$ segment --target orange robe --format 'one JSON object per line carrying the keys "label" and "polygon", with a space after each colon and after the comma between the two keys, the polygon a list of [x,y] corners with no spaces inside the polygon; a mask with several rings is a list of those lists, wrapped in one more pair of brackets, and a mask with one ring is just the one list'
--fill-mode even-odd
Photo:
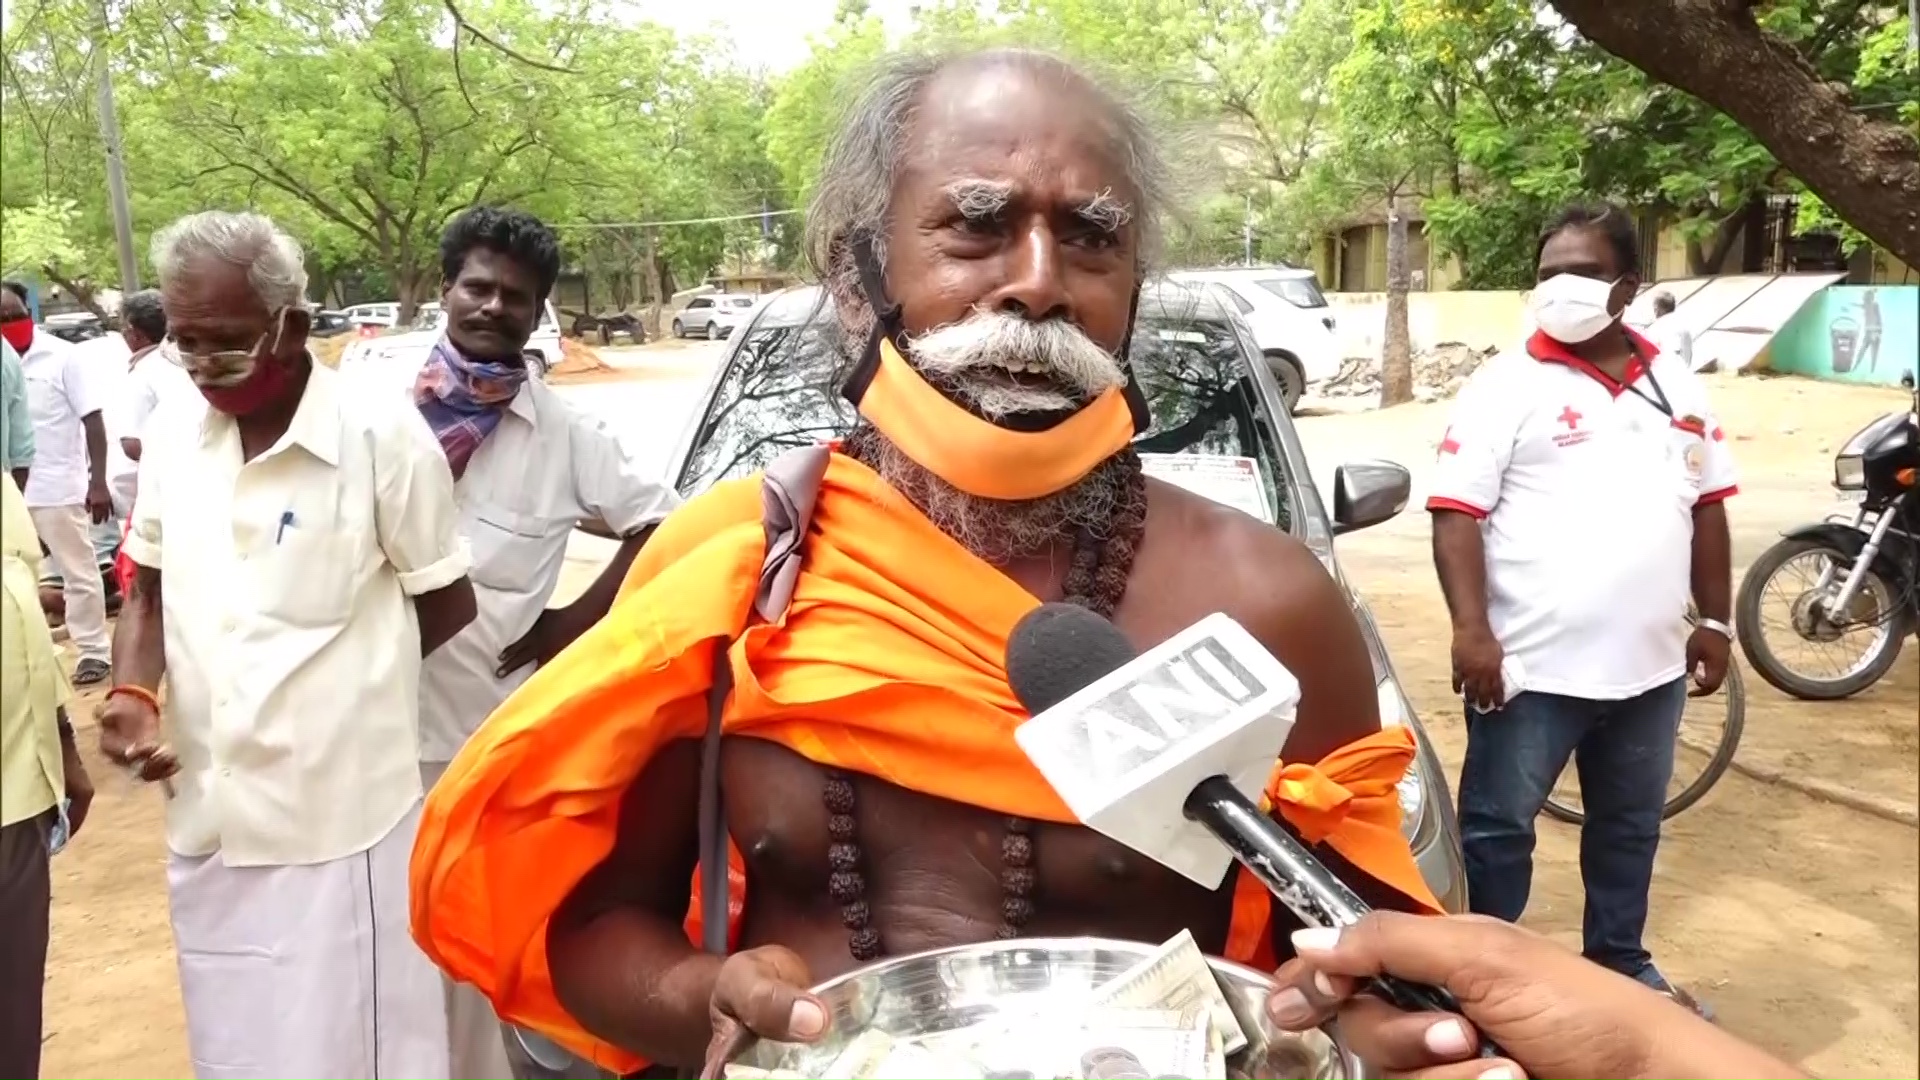
{"label": "orange robe", "polygon": [[[824,477],[793,598],[784,619],[747,625],[765,548],[759,477],[722,483],[670,516],[637,559],[610,614],[509,698],[466,744],[426,800],[411,866],[412,933],[429,956],[454,977],[477,985],[507,1020],[532,1028],[607,1068],[631,1072],[641,1060],[586,1033],[557,1001],[545,952],[547,921],[581,879],[610,853],[622,795],[665,744],[703,736],[715,640],[727,639],[734,687],[723,722],[726,733],[768,739],[822,765],[866,774],[917,792],[1004,813],[1064,824],[1075,819],[1012,738],[1027,716],[1008,686],[1004,665],[1007,637],[1039,600],[937,529],[866,467],[836,453]],[[1401,834],[1396,785],[1414,755],[1410,734],[1395,727],[1340,749],[1316,766],[1277,764],[1268,795],[1308,842],[1325,841],[1356,865],[1430,910],[1438,911]],[[1227,954],[1246,963],[1265,961],[1270,894],[1241,873]],[[688,932],[698,942],[697,897]],[[735,862],[735,901],[746,883]]]}

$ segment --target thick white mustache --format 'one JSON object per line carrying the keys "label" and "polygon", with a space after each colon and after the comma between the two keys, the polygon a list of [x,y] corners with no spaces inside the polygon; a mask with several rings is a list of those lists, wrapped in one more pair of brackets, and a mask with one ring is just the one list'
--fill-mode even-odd
{"label": "thick white mustache", "polygon": [[[990,420],[1021,413],[1056,412],[1076,408],[1109,389],[1123,385],[1126,376],[1118,360],[1073,324],[1059,318],[1037,322],[1003,312],[979,311],[962,321],[937,328],[909,342],[912,362],[924,377],[957,391]],[[1010,384],[992,376],[1010,372],[1027,372],[1044,376],[1051,385],[1030,387]]]}

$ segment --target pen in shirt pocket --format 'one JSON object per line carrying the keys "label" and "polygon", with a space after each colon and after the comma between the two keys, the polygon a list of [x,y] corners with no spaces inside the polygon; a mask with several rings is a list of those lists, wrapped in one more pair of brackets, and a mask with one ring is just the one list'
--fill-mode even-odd
{"label": "pen in shirt pocket", "polygon": [[288,529],[297,526],[294,512],[288,508],[280,517],[275,539],[276,546],[281,543]]}

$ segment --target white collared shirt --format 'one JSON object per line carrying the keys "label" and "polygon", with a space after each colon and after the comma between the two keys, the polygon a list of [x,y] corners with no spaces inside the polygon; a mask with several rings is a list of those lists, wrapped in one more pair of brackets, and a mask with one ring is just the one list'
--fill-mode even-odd
{"label": "white collared shirt", "polygon": [[137,477],[137,464],[126,455],[120,444],[121,439],[129,434],[129,418],[126,407],[131,375],[129,364],[132,352],[120,334],[114,333],[80,343],[74,347],[88,368],[99,394],[107,446],[106,475],[117,512],[126,513],[131,504]]}
{"label": "white collared shirt", "polygon": [[316,364],[286,434],[266,452],[244,464],[237,425],[195,395],[166,402],[144,432],[138,501],[125,549],[138,564],[161,569],[168,687],[165,732],[182,765],[168,809],[168,846],[187,857],[220,853],[228,866],[291,865],[328,861],[366,849],[386,835],[422,794],[418,768],[419,628],[411,597],[445,587],[465,576],[471,559],[457,529],[452,479],[444,456],[417,413],[386,397],[343,394],[338,374]]}
{"label": "white collared shirt", "polygon": [[538,380],[528,380],[508,406],[497,427],[480,443],[455,487],[461,530],[473,550],[472,578],[479,613],[474,621],[425,661],[422,677],[421,760],[448,762],[489,714],[535,671],[531,664],[496,679],[500,652],[523,636],[545,609],[559,581],[570,536],[577,521],[598,519],[621,537],[662,520],[678,503],[675,493],[640,469],[605,424],[573,407]]}
{"label": "white collared shirt", "polygon": [[1737,493],[1734,461],[1700,380],[1677,359],[1638,339],[1652,361],[1622,385],[1537,336],[1527,349],[1499,355],[1478,370],[1461,391],[1442,445],[1428,509],[1464,512],[1480,520],[1485,548],[1489,623],[1509,660],[1507,675],[1514,688],[1604,701],[1630,698],[1683,675],[1694,510]]}
{"label": "white collared shirt", "polygon": [[28,507],[79,506],[85,502],[90,476],[83,418],[104,408],[105,396],[94,366],[72,344],[37,328],[28,349],[20,355],[35,438],[35,455],[24,494]]}

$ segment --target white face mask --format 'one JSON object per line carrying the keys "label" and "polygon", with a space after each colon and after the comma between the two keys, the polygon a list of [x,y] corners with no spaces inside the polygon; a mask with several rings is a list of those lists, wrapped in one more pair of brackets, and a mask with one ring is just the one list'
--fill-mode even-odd
{"label": "white face mask", "polygon": [[1609,298],[1616,283],[1567,273],[1562,273],[1537,284],[1530,295],[1529,306],[1535,325],[1552,338],[1565,344],[1578,344],[1590,340],[1617,320],[1608,309]]}

